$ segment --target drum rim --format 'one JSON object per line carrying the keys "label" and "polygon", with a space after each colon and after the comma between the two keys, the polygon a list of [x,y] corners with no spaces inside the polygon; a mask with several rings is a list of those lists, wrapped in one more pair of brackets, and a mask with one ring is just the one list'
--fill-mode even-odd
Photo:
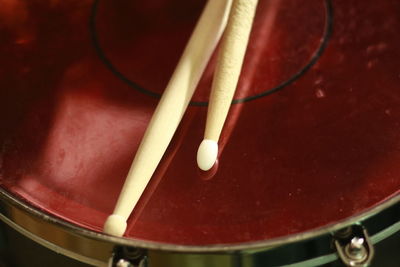
{"label": "drum rim", "polygon": [[[111,243],[115,245],[127,246],[152,250],[159,250],[172,252],[197,253],[203,253],[244,252],[258,249],[276,247],[288,244],[312,239],[325,234],[334,232],[372,217],[382,211],[400,202],[400,192],[397,192],[381,203],[360,213],[343,219],[335,223],[332,223],[300,233],[287,235],[283,237],[232,244],[186,245],[166,243],[123,237],[116,237],[86,229],[76,225],[56,216],[39,210],[37,207],[31,206],[23,200],[17,198],[0,186],[0,200],[1,214],[15,224],[21,226],[13,219],[11,214],[4,212],[4,206],[18,208],[31,217],[42,220],[55,226],[61,231],[65,232],[72,235],[77,235],[94,240],[102,242]],[[37,236],[41,229],[24,229]]]}

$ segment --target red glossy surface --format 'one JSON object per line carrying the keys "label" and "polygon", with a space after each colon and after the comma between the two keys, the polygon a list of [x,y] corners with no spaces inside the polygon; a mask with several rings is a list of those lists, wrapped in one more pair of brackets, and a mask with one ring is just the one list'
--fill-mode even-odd
{"label": "red glossy surface", "polygon": [[[222,139],[223,148],[214,175],[200,173],[195,164],[196,149],[202,137],[206,114],[206,107],[190,107],[170,147],[133,215],[126,236],[133,238],[181,244],[203,244],[234,243],[269,239],[306,231],[359,214],[398,193],[400,189],[400,46],[400,3],[396,0],[379,2],[362,0],[352,1],[334,0],[333,34],[321,58],[308,72],[278,93],[233,106]],[[113,74],[96,54],[88,25],[93,1],[16,1],[3,1],[0,11],[0,49],[1,183],[4,188],[44,211],[86,228],[100,231],[106,217],[112,210],[133,157],[157,100],[134,89]],[[205,1],[118,1],[100,0],[97,11],[96,24],[99,43],[110,62],[129,79],[149,90],[160,93],[164,87]],[[251,96],[281,83],[303,67],[320,44],[326,17],[324,2],[303,0],[261,1],[237,97]],[[198,101],[205,101],[212,71],[212,62],[194,98]]]}

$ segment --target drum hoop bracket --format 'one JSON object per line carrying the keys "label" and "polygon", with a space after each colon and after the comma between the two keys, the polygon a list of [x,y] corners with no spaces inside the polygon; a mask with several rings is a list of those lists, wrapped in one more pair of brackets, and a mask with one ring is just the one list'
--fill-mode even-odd
{"label": "drum hoop bracket", "polygon": [[374,248],[372,244],[371,240],[367,231],[363,226],[359,224],[355,224],[336,232],[333,240],[335,248],[338,254],[339,258],[345,266],[356,267],[364,267],[369,266],[374,256]]}

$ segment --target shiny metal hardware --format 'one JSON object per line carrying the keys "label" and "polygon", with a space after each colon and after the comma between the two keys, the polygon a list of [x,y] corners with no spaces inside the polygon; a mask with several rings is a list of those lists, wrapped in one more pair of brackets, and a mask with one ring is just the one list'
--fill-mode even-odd
{"label": "shiny metal hardware", "polygon": [[338,231],[334,235],[334,244],[340,259],[346,266],[357,267],[364,267],[369,266],[371,262],[374,255],[374,249],[371,242],[367,232],[361,225],[354,225]]}
{"label": "shiny metal hardware", "polygon": [[137,249],[129,247],[117,246],[116,248],[115,246],[112,256],[109,260],[108,267],[145,267],[147,262],[146,257],[144,250],[140,249]]}
{"label": "shiny metal hardware", "polygon": [[132,265],[129,261],[122,259],[121,259],[114,265],[117,267],[134,267],[133,264]]}
{"label": "shiny metal hardware", "polygon": [[[338,259],[338,253],[327,245],[326,250],[304,259],[303,254],[296,251],[303,251],[304,245],[320,248],[320,244],[326,244],[326,238],[332,238],[332,234],[335,233],[335,239],[342,232],[340,240],[345,240],[349,242],[351,236],[363,237],[353,233],[354,227],[345,227],[349,225],[353,225],[358,221],[370,227],[371,240],[373,244],[378,244],[394,234],[400,231],[399,213],[400,205],[400,194],[365,213],[360,214],[336,225],[324,227],[319,230],[307,232],[299,236],[295,235],[272,241],[266,240],[256,244],[214,246],[189,248],[168,244],[154,244],[141,240],[117,238],[84,229],[67,223],[56,217],[49,216],[23,202],[0,187],[0,220],[27,237],[49,249],[61,254],[91,265],[104,267],[113,266],[109,262],[112,253],[116,247],[143,248],[144,258],[141,263],[140,267],[155,266],[169,267],[186,266],[188,262],[196,262],[198,267],[220,266],[232,266],[232,262],[240,262],[236,266],[254,266],[255,262],[265,262],[271,259],[275,260],[275,253],[270,249],[275,246],[278,250],[277,257],[281,259],[281,248],[286,248],[286,244],[294,243],[293,251],[301,257],[288,265],[284,258],[280,266],[318,266],[330,263]],[[338,232],[337,229],[345,229]]]}

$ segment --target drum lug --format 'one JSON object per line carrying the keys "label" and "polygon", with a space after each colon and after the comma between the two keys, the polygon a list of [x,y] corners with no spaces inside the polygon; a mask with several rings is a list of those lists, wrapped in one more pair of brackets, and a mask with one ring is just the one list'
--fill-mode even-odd
{"label": "drum lug", "polygon": [[334,233],[334,244],[337,251],[338,255],[341,260],[346,266],[357,267],[362,267],[369,266],[371,262],[374,255],[374,248],[371,242],[368,234],[365,228],[360,225],[355,225],[345,228]]}
{"label": "drum lug", "polygon": [[109,260],[108,267],[146,267],[147,265],[147,258],[144,250],[128,247],[124,247],[119,246],[115,247],[112,255],[110,259]]}

